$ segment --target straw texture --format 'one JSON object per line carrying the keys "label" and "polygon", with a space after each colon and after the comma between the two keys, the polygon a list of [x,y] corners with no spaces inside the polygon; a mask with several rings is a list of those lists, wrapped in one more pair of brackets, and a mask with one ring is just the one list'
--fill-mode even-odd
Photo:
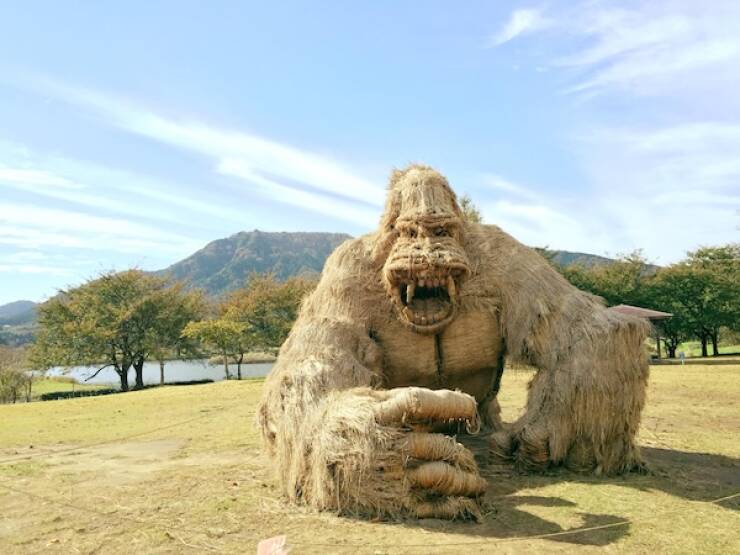
{"label": "straw texture", "polygon": [[[448,181],[429,167],[415,166],[392,174],[386,209],[377,232],[343,243],[327,261],[318,287],[307,299],[268,379],[258,413],[259,425],[287,500],[347,514],[395,517],[403,516],[473,519],[480,517],[478,498],[486,490],[473,455],[448,432],[476,433],[481,426],[491,433],[489,456],[492,462],[510,461],[523,470],[542,470],[561,463],[572,469],[611,473],[629,470],[641,464],[634,440],[645,398],[647,363],[642,344],[649,327],[639,320],[607,310],[599,299],[575,289],[538,255],[494,226],[464,223]],[[515,423],[501,423],[496,395],[505,358],[537,367],[539,371],[531,384],[526,413]],[[416,361],[428,374],[410,370]],[[455,376],[444,376],[445,368],[455,368]]]}

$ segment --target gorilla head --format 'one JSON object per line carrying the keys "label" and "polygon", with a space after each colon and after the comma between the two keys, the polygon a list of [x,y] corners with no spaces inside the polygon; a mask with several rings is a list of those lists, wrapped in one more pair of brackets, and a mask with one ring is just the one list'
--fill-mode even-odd
{"label": "gorilla head", "polygon": [[470,272],[470,265],[463,246],[464,222],[454,193],[443,176],[429,167],[412,166],[392,175],[385,212],[381,222],[381,237],[378,255],[383,256],[382,279],[401,321],[416,332],[428,334],[439,332],[455,318],[459,302],[461,286]]}

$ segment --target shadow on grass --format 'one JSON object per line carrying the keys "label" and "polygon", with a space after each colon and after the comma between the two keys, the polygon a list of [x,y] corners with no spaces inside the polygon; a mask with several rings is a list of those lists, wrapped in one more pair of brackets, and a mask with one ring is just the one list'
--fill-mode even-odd
{"label": "shadow on grass", "polygon": [[[555,496],[515,495],[518,490],[526,487],[522,485],[518,487],[511,487],[508,494],[502,495],[500,487],[495,495],[487,494],[483,501],[484,517],[480,523],[464,523],[444,521],[435,519],[411,520],[402,523],[406,527],[460,535],[459,544],[453,540],[445,545],[482,545],[488,540],[524,541],[545,537],[549,541],[578,545],[597,546],[606,546],[617,541],[629,533],[631,525],[626,518],[617,515],[592,513],[577,511],[577,503]],[[572,507],[581,520],[580,525],[568,528],[534,514],[526,509],[533,507]],[[537,484],[527,484],[526,489],[549,484],[556,480],[544,478]]]}
{"label": "shadow on grass", "polygon": [[[643,447],[642,452],[653,473],[644,477],[646,489],[658,489],[675,496],[694,501],[705,501],[736,493],[740,490],[740,459],[716,454],[688,452],[663,448]],[[736,498],[717,504],[729,509],[740,510],[740,499]],[[642,489],[641,480],[636,480],[635,487]],[[629,475],[625,481],[629,484]]]}
{"label": "shadow on grass", "polygon": [[[642,451],[651,471],[647,474],[630,474],[609,478],[575,473],[560,469],[538,475],[519,475],[511,467],[498,468],[492,473],[482,469],[491,484],[484,500],[484,519],[480,524],[456,523],[431,519],[405,522],[404,526],[461,535],[460,546],[469,543],[473,546],[478,541],[502,539],[507,540],[530,538],[552,534],[546,540],[576,545],[606,546],[619,540],[630,532],[631,524],[626,516],[578,511],[578,503],[556,496],[516,495],[519,491],[539,488],[563,482],[630,487],[640,491],[662,491],[671,495],[693,501],[710,501],[725,495],[737,493],[740,489],[740,459],[714,454],[685,452],[676,450],[644,447]],[[571,507],[582,521],[578,527],[566,528],[533,514],[527,509],[533,507]],[[736,498],[716,504],[730,510],[740,510],[740,499]]]}

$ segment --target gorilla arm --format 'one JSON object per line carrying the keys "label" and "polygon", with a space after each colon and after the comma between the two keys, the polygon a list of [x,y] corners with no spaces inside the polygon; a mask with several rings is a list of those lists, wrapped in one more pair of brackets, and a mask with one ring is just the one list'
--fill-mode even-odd
{"label": "gorilla arm", "polygon": [[[433,516],[447,518],[478,516],[478,506],[473,497],[484,491],[486,483],[478,474],[472,454],[450,437],[440,434],[414,432],[412,423],[457,420],[477,422],[476,402],[467,395],[450,391],[432,391],[421,388],[376,389],[382,384],[382,353],[369,334],[370,315],[382,300],[372,293],[373,274],[361,261],[365,259],[362,240],[344,244],[328,260],[319,285],[307,300],[267,382],[259,410],[259,421],[267,449],[275,464],[284,493],[291,501],[308,503],[319,509],[333,509],[355,514]],[[449,408],[440,414],[439,407]]]}
{"label": "gorilla arm", "polygon": [[485,226],[490,232],[485,241],[489,258],[485,263],[501,296],[501,322],[509,360],[534,366],[538,371],[530,385],[525,414],[506,431],[494,434],[491,445],[493,455],[513,458],[521,469],[543,470],[550,465],[563,464],[574,470],[590,470],[607,474],[627,471],[641,465],[638,449],[634,442],[645,397],[648,367],[643,345],[649,326],[646,322],[606,309],[600,299],[573,287],[538,254],[492,226]]}

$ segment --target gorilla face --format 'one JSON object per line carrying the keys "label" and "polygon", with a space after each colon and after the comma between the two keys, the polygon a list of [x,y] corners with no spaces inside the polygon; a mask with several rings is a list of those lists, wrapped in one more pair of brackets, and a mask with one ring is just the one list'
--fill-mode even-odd
{"label": "gorilla face", "polygon": [[462,243],[463,224],[453,194],[442,177],[434,171],[408,171],[396,186],[401,206],[394,224],[396,238],[383,267],[383,278],[387,291],[397,310],[400,319],[413,330],[425,334],[437,333],[452,321],[456,315],[463,280],[471,271]]}

